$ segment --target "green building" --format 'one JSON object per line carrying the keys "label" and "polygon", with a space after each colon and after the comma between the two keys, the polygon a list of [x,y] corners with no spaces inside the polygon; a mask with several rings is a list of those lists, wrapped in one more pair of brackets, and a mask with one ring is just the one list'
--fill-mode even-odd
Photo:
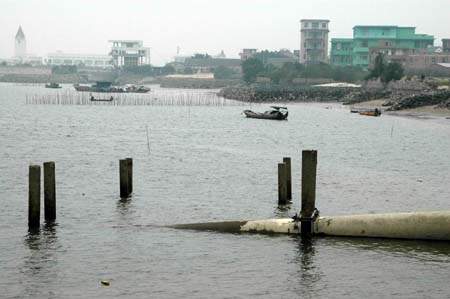
{"label": "green building", "polygon": [[355,26],[353,29],[353,39],[332,39],[331,56],[331,63],[338,65],[347,65],[360,66],[364,68],[368,68],[370,61],[370,48],[394,48],[409,49],[418,52],[423,52],[434,45],[434,36],[430,35],[415,33],[415,27],[383,26]]}
{"label": "green building", "polygon": [[331,64],[336,65],[344,66],[353,65],[353,39],[349,38],[335,38],[331,40]]}

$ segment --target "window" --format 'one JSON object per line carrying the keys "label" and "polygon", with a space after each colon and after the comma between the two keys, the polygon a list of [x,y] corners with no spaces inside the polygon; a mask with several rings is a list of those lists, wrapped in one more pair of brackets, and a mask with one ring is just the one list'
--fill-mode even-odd
{"label": "window", "polygon": [[322,28],[325,28],[323,29],[327,28],[327,27],[326,23],[322,23]]}
{"label": "window", "polygon": [[319,27],[319,23],[315,23],[317,22],[313,23],[312,24],[312,28],[314,29],[318,29]]}
{"label": "window", "polygon": [[341,43],[337,43],[336,48],[338,49],[336,50],[341,50],[342,48],[342,44]]}
{"label": "window", "polygon": [[304,28],[308,28],[309,27],[309,23],[305,22],[304,24]]}
{"label": "window", "polygon": [[363,47],[367,48],[368,46],[368,41],[361,41],[361,45],[360,43],[361,47]]}

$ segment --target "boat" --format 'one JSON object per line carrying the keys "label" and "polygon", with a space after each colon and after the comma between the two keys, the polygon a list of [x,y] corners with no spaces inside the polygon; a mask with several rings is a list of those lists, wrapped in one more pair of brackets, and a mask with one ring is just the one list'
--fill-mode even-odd
{"label": "boat", "polygon": [[51,88],[56,89],[63,88],[57,83],[47,83],[49,84],[45,84],[45,88]]}
{"label": "boat", "polygon": [[106,81],[99,81],[92,85],[86,85],[74,84],[75,90],[82,92],[94,92],[117,93],[146,93],[150,91],[150,88],[143,86],[130,85],[124,86],[112,86],[112,82]]}
{"label": "boat", "polygon": [[272,110],[262,113],[254,112],[250,110],[246,110],[243,112],[246,116],[248,118],[266,119],[275,120],[286,120],[288,116],[288,111],[286,107],[272,106],[271,105]]}
{"label": "boat", "polygon": [[105,102],[112,102],[114,99],[112,95],[109,99],[100,99],[96,98],[93,96],[91,96],[90,99],[90,101]]}
{"label": "boat", "polygon": [[373,110],[363,111],[358,111],[359,115],[372,116],[373,116],[377,117],[381,115],[381,111],[377,108]]}

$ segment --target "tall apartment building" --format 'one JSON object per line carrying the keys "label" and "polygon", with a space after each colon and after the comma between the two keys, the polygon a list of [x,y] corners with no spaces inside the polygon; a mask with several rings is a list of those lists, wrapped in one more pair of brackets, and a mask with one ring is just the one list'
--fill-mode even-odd
{"label": "tall apartment building", "polygon": [[[355,26],[353,29],[353,39],[332,39],[331,56],[331,64],[360,66],[364,68],[368,68],[370,64],[371,54],[371,50],[375,49],[383,53],[385,52],[400,51],[404,53],[409,52],[413,53],[424,52],[434,45],[434,36],[423,34],[416,34],[415,27],[383,26]],[[346,50],[342,51],[344,47]]]}
{"label": "tall apartment building", "polygon": [[328,63],[328,53],[329,31],[329,20],[315,19],[303,19],[300,21],[301,25],[301,35],[300,58],[300,63],[307,64],[324,63]]}

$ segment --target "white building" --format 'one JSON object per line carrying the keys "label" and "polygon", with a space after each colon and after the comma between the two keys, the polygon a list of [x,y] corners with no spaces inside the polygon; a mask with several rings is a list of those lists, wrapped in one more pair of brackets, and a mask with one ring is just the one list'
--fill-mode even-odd
{"label": "white building", "polygon": [[143,41],[137,40],[111,40],[108,42],[112,43],[112,46],[110,54],[112,57],[114,65],[119,67],[126,66],[133,66],[150,64],[150,47],[143,47]]}
{"label": "white building", "polygon": [[317,19],[304,19],[300,21],[301,25],[301,38],[300,63],[308,64],[323,63],[327,63],[328,61],[329,28],[329,20]]}
{"label": "white building", "polygon": [[47,55],[46,61],[45,61],[47,65],[73,65],[90,67],[107,68],[112,67],[112,59],[109,55],[87,54],[77,54],[69,53],[57,52],[55,53],[51,53]]}

